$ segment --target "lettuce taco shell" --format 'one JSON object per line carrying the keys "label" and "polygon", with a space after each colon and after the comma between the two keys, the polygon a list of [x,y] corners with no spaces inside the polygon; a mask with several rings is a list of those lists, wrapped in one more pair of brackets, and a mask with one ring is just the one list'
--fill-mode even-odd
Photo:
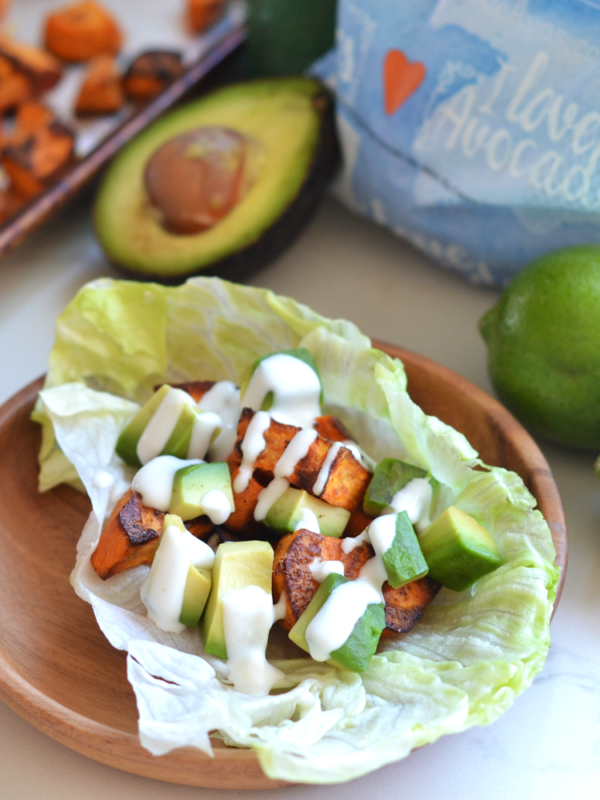
{"label": "lettuce taco shell", "polygon": [[[212,753],[209,732],[229,744],[254,748],[267,776],[296,782],[329,783],[349,780],[407,755],[414,747],[498,718],[541,670],[549,647],[549,622],[558,579],[550,531],[519,476],[500,468],[478,469],[483,463],[462,435],[419,409],[408,396],[402,363],[371,347],[370,341],[351,322],[325,319],[299,303],[267,291],[200,277],[176,288],[103,279],[85,286],[59,318],[45,386],[33,415],[43,426],[39,487],[44,491],[64,481],[85,486],[94,508],[79,543],[72,585],[93,607],[100,626],[113,645],[128,651],[128,676],[137,696],[141,743],[157,756],[187,744]],[[411,633],[384,641],[365,674],[342,673],[309,658],[286,658],[286,639],[275,632],[269,659],[286,674],[269,697],[246,697],[227,685],[224,663],[204,653],[196,630],[167,635],[148,621],[139,600],[139,586],[147,568],[139,568],[102,583],[88,565],[105,517],[131,473],[113,453],[117,435],[158,382],[202,379],[244,381],[255,359],[274,350],[306,347],[314,356],[324,385],[325,410],[340,417],[375,461],[387,455],[404,458],[430,470],[443,485],[437,511],[454,502],[493,533],[505,564],[460,595],[444,588]]]}

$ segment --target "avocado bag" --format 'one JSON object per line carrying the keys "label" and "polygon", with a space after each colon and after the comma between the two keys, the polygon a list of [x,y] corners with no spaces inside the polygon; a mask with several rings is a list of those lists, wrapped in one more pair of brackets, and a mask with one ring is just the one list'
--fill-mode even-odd
{"label": "avocado bag", "polygon": [[503,284],[527,263],[546,252],[574,244],[600,242],[600,3],[596,0],[417,0],[401,3],[391,0],[339,0],[336,51],[315,67],[317,72],[335,87],[339,128],[345,164],[337,192],[350,207],[393,231],[447,267],[475,282]]}
{"label": "avocado bag", "polygon": [[[299,303],[264,290],[227,283],[214,278],[196,278],[177,288],[102,279],[85,286],[58,319],[47,378],[33,417],[43,425],[40,485],[45,490],[63,481],[83,483],[94,507],[77,546],[77,561],[71,580],[76,592],[93,607],[99,625],[113,646],[128,651],[128,676],[138,700],[140,743],[157,756],[179,747],[193,746],[211,754],[210,731],[228,744],[254,748],[266,775],[295,782],[330,783],[352,779],[409,754],[411,750],[445,734],[492,722],[505,711],[542,668],[549,644],[549,622],[558,576],[550,531],[519,476],[499,468],[480,470],[481,460],[462,435],[419,409],[408,396],[402,363],[371,347],[370,341],[350,322],[325,319]],[[275,350],[306,347],[315,359],[324,387],[324,413],[334,413],[355,434],[361,447],[376,460],[391,455],[427,468],[442,485],[439,510],[453,503],[474,516],[493,534],[505,563],[464,593],[442,590],[411,633],[384,641],[364,674],[338,671],[326,663],[289,656],[286,637],[275,627],[267,658],[284,673],[270,696],[248,697],[227,684],[227,663],[204,653],[197,629],[189,628],[182,634],[164,633],[147,618],[138,591],[149,568],[139,567],[102,582],[89,564],[104,519],[131,478],[131,471],[114,454],[117,436],[158,382],[204,379],[243,381],[256,358]]]}

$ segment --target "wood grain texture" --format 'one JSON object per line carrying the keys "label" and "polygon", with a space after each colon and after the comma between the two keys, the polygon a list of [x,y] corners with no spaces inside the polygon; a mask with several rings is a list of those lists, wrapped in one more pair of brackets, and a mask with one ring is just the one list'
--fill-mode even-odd
{"label": "wood grain texture", "polygon": [[[125,654],[112,648],[96,624],[91,607],[76,596],[68,580],[74,563],[76,542],[89,511],[89,500],[66,486],[40,496],[37,490],[37,457],[40,430],[28,418],[42,380],[30,385],[0,408],[0,586],[0,698],[35,727],[79,753],[125,771],[178,784],[231,789],[265,789],[284,785],[283,781],[271,781],[263,773],[252,751],[226,747],[216,740],[214,760],[189,747],[156,759],[140,746],[137,736],[137,712],[133,693],[127,681]],[[409,379],[409,392],[421,406],[466,434],[486,462],[517,470],[535,496],[551,528],[557,551],[557,563],[563,567],[559,592],[562,587],[567,560],[567,534],[561,500],[546,461],[532,439],[505,409],[474,385],[429,360],[400,349],[380,344],[389,354],[403,359]]]}

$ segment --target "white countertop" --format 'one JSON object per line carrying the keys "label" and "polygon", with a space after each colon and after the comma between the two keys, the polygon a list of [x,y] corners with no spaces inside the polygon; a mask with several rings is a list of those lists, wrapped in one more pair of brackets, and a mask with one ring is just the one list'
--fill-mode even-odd
{"label": "white countertop", "polygon": [[[349,784],[327,787],[298,786],[269,792],[270,799],[386,800],[407,797],[447,800],[551,800],[569,795],[586,800],[600,796],[600,486],[593,472],[594,454],[564,450],[540,441],[561,492],[570,534],[569,572],[559,608],[551,626],[552,648],[544,670],[504,716],[492,725],[445,738],[414,753],[409,758]],[[356,218],[329,200],[303,236],[281,259],[254,276],[250,282],[296,298],[329,317],[348,317],[369,335],[416,351],[448,366],[491,393],[485,362],[485,348],[477,330],[477,320],[499,295],[497,290],[469,285],[371,224]],[[103,275],[121,277],[106,262],[93,237],[86,201],[50,224],[0,264],[0,403],[44,372],[53,337],[53,321],[83,283]],[[176,786],[129,775],[87,759],[48,738],[0,703],[0,797],[10,800],[93,800],[140,799],[239,798],[243,793]]]}

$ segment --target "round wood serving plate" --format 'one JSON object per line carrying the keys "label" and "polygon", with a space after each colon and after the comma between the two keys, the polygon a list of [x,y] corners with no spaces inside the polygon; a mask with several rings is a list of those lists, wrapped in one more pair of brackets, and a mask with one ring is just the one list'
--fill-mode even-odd
{"label": "round wood serving plate", "polygon": [[[41,496],[37,490],[37,456],[40,440],[38,426],[30,421],[29,414],[42,383],[41,378],[24,389],[0,409],[0,596],[0,698],[40,730],[74,750],[100,762],[138,775],[186,785],[235,789],[266,789],[285,784],[265,777],[252,751],[226,747],[216,740],[214,760],[189,747],[156,758],[140,746],[137,735],[137,711],[133,692],[127,680],[125,654],[112,648],[99,629],[90,606],[75,595],[68,580],[75,558],[75,545],[89,511],[89,500],[65,485]],[[535,443],[514,418],[491,397],[453,372],[413,353],[378,343],[387,352],[402,359],[406,367],[411,395],[425,410],[464,432],[486,462],[518,471],[535,497],[551,528],[561,572],[560,595],[567,561],[567,536],[561,500],[547,463]]]}

